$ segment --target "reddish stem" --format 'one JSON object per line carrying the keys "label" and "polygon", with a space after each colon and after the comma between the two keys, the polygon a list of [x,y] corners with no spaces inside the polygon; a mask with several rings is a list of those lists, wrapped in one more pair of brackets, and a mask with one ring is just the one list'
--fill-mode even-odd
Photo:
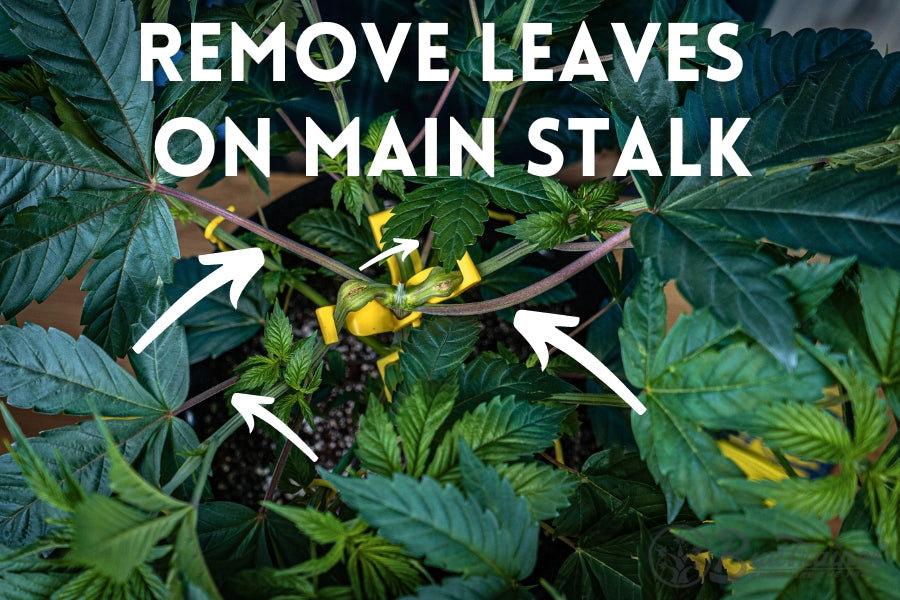
{"label": "reddish stem", "polygon": [[572,277],[596,262],[604,256],[630,239],[630,226],[609,238],[595,249],[587,253],[557,272],[538,282],[511,294],[487,301],[444,306],[432,306],[428,305],[417,308],[417,311],[428,314],[456,316],[478,315],[497,311],[515,306],[540,295]]}
{"label": "reddish stem", "polygon": [[236,383],[240,378],[236,376],[228,379],[220,383],[215,386],[200,393],[188,400],[178,408],[171,412],[172,417],[188,410],[210,398],[222,392]]}
{"label": "reddish stem", "polygon": [[[451,73],[448,81],[429,118],[435,118],[440,112],[445,104],[456,81],[459,75],[460,71],[457,66]],[[410,153],[421,143],[425,136],[426,127],[423,127],[407,148],[407,152]]]}

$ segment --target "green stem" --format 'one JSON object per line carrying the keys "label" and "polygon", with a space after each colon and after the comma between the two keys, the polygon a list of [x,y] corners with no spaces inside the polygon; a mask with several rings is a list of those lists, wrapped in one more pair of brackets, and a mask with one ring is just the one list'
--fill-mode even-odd
{"label": "green stem", "polygon": [[332,473],[338,475],[342,474],[343,472],[348,466],[352,460],[355,455],[357,444],[355,440],[348,449],[333,470]]}
{"label": "green stem", "polygon": [[[488,100],[482,118],[482,123],[480,123],[475,135],[475,141],[480,146],[483,140],[483,121],[486,119],[493,119],[497,114],[502,96],[506,92],[498,87],[491,86]],[[475,158],[470,154],[467,158],[463,168],[463,176],[466,177],[471,173],[475,165]]]}
{"label": "green stem", "polygon": [[[348,106],[341,86],[329,81],[327,85],[333,97],[342,129],[346,129],[350,122]],[[311,25],[322,22],[321,14],[316,0],[301,0],[304,12]],[[317,41],[323,59],[328,69],[333,69],[336,65],[330,46],[323,36],[318,36]]]}
{"label": "green stem", "polygon": [[511,48],[517,52],[522,40],[524,26],[530,18],[535,4],[535,0],[526,0],[517,26],[510,43]]}
{"label": "green stem", "polygon": [[[198,467],[207,463],[207,455],[215,453],[223,442],[240,428],[245,422],[241,414],[236,414],[201,444],[202,453],[191,455],[187,459],[176,472],[172,478],[162,489],[163,493],[170,495],[196,471]],[[205,475],[201,475],[198,486],[205,485]]]}
{"label": "green stem", "polygon": [[515,262],[523,258],[535,250],[538,246],[525,242],[521,242],[480,263],[476,267],[479,274],[483,277],[498,271]]}
{"label": "green stem", "polygon": [[594,250],[585,254],[562,269],[542,280],[511,294],[493,300],[453,305],[439,305],[433,306],[427,305],[416,309],[421,312],[427,314],[456,316],[479,315],[512,307],[531,299],[557,286],[593,264],[630,239],[631,230],[630,225],[605,241]]}

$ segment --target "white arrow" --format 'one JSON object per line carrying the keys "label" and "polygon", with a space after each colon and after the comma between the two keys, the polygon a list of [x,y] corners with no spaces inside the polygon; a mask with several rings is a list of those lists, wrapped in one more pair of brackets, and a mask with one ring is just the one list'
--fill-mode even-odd
{"label": "white arrow", "polygon": [[291,428],[262,406],[274,403],[275,398],[270,397],[238,393],[232,395],[231,404],[241,415],[247,423],[251,433],[254,427],[254,417],[258,417],[273,427],[299,449],[314,462],[318,460],[317,456],[298,436]]}
{"label": "white arrow", "polygon": [[393,241],[398,245],[382,252],[361,266],[360,271],[364,270],[368,267],[394,254],[402,253],[401,260],[406,259],[410,253],[418,248],[419,244],[418,240],[407,239],[403,238],[394,238]]}
{"label": "white arrow", "polygon": [[244,249],[198,256],[199,260],[204,265],[218,264],[222,266],[195,285],[172,305],[142,336],[132,348],[138,355],[164,331],[198,302],[223,285],[231,281],[230,296],[231,303],[236,310],[241,293],[252,278],[264,263],[264,255],[259,248]]}
{"label": "white arrow", "polygon": [[546,368],[549,357],[548,344],[551,344],[577,361],[617,394],[636,412],[641,416],[647,409],[620,379],[604,365],[599,359],[573,339],[561,331],[556,327],[573,327],[578,325],[579,317],[561,315],[524,310],[518,310],[514,318],[514,326],[533,348],[541,365],[542,370]]}

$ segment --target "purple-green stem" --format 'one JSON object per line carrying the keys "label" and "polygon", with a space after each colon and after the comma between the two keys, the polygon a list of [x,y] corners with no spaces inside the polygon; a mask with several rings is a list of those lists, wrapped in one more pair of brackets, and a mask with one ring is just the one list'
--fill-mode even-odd
{"label": "purple-green stem", "polygon": [[299,256],[317,264],[347,279],[355,279],[370,282],[374,281],[367,276],[326,255],[286,237],[276,233],[248,219],[230,212],[223,208],[186,192],[170,187],[160,185],[155,188],[158,193],[183,201],[205,211],[219,216],[256,234]]}
{"label": "purple-green stem", "polygon": [[557,286],[593,264],[630,239],[631,228],[629,226],[606,240],[595,249],[585,254],[562,269],[544,279],[511,294],[492,300],[454,305],[432,306],[427,305],[417,308],[418,311],[427,314],[453,316],[464,316],[477,315],[500,310],[512,307],[531,299]]}

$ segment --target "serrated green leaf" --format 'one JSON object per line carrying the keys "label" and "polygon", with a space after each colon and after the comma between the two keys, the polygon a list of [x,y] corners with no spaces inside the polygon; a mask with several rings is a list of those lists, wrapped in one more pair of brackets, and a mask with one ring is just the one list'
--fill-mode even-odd
{"label": "serrated green leaf", "polygon": [[[460,69],[461,74],[477,82],[483,81],[483,67],[484,37],[476,37],[470,41],[465,50],[454,55],[452,64]],[[494,66],[498,69],[511,69],[514,77],[521,76],[521,60],[517,52],[511,48],[507,41],[497,37],[495,41],[494,58]]]}
{"label": "serrated green leaf", "polygon": [[857,170],[872,170],[893,167],[900,169],[900,128],[895,128],[885,141],[855,148],[830,156],[829,161],[833,164],[853,166]]}
{"label": "serrated green leaf", "polygon": [[900,177],[892,171],[877,171],[858,173],[846,168],[811,171],[805,167],[765,175],[758,171],[755,176],[721,186],[714,185],[668,203],[662,212],[664,220],[698,219],[723,227],[752,239],[766,238],[789,248],[802,248],[832,256],[857,256],[861,261],[877,266],[899,267],[895,240],[900,232],[900,205],[894,192]]}
{"label": "serrated green leaf", "polygon": [[846,516],[852,506],[857,486],[857,476],[853,469],[844,467],[840,473],[817,479],[790,478],[782,481],[749,481],[741,479],[728,480],[724,482],[725,487],[735,493],[735,497],[742,496],[748,500],[752,499],[762,504],[763,500],[774,500],[776,508],[812,515],[822,519],[828,519],[838,516]]}
{"label": "serrated green leaf", "polygon": [[736,596],[753,600],[772,600],[776,598],[805,597],[846,598],[863,599],[895,596],[900,580],[900,571],[884,562],[877,553],[876,549],[862,532],[847,532],[839,536],[834,546],[821,542],[805,542],[786,544],[777,550],[756,557],[754,562],[763,565],[734,582],[732,589]]}
{"label": "serrated green leaf", "polygon": [[769,276],[776,266],[772,259],[757,251],[757,245],[733,233],[713,226],[692,216],[680,214],[651,215],[645,212],[636,219],[631,233],[639,256],[650,260],[661,278],[677,278],[679,290],[695,308],[710,306],[714,314],[727,324],[739,324],[785,364],[791,366],[796,365],[797,355],[793,338],[793,327],[797,318],[788,301],[789,289],[785,281]]}
{"label": "serrated green leaf", "polygon": [[853,258],[833,259],[827,263],[823,262],[799,262],[793,265],[779,267],[775,272],[787,281],[792,291],[794,304],[798,311],[800,318],[805,319],[812,315],[821,303],[831,295],[833,288],[855,262]]}
{"label": "serrated green leaf", "polygon": [[[570,499],[570,505],[553,523],[557,535],[574,536],[584,535],[597,528],[605,516],[614,514],[623,526],[635,526],[639,521],[649,523],[658,522],[666,518],[666,500],[660,490],[654,485],[652,476],[636,452],[626,452],[620,447],[613,447],[592,455],[583,465],[577,489]],[[616,531],[609,531],[609,537],[615,535]]]}
{"label": "serrated green leaf", "polygon": [[777,402],[756,407],[737,420],[741,427],[751,434],[765,439],[767,445],[798,457],[829,462],[839,462],[852,459],[853,453],[853,442],[848,431],[835,416],[811,405],[788,402]]}
{"label": "serrated green leaf", "polygon": [[398,441],[398,436],[387,412],[377,398],[369,401],[367,412],[360,419],[360,428],[356,437],[357,445],[357,453],[363,466],[376,473],[387,476],[403,470],[400,458],[400,447]]}
{"label": "serrated green leaf", "polygon": [[392,217],[385,227],[383,237],[413,239],[419,236],[427,223],[433,218],[432,230],[435,235],[434,246],[438,251],[445,270],[452,270],[456,262],[484,231],[484,224],[488,219],[488,195],[483,185],[461,178],[453,178],[427,184],[406,195],[406,199],[393,209]]}
{"label": "serrated green leaf", "polygon": [[494,170],[494,177],[489,176],[483,169],[476,169],[470,174],[469,179],[482,185],[486,190],[492,202],[501,208],[523,214],[551,211],[555,208],[548,198],[543,185],[544,179],[529,174],[522,166],[504,165],[495,165]]}
{"label": "serrated green leaf", "polygon": [[366,480],[342,478],[323,472],[322,476],[334,485],[348,504],[352,507],[386,539],[403,546],[409,554],[424,557],[427,564],[466,575],[484,575],[495,574],[507,579],[522,579],[532,572],[536,556],[537,527],[526,510],[527,520],[514,520],[500,525],[496,516],[482,507],[472,498],[464,498],[459,490],[449,485],[442,486],[427,475],[421,482],[400,473],[389,479],[373,474]]}
{"label": "serrated green leaf", "polygon": [[[76,479],[87,491],[108,492],[109,459],[106,455],[106,440],[95,424],[89,421],[73,427],[62,427],[47,432],[41,437],[29,440],[37,456],[49,466],[52,472],[59,472],[54,452],[65,451],[65,459]],[[0,489],[3,493],[0,503],[0,543],[16,547],[32,542],[49,531],[50,527],[44,520],[48,517],[58,517],[59,513],[41,502],[27,485],[19,468],[9,455],[0,456]],[[107,425],[120,446],[127,461],[135,463],[151,437],[158,434],[164,426],[164,417],[148,417],[134,419],[109,421]]]}
{"label": "serrated green leaf", "polygon": [[264,332],[263,341],[264,346],[270,357],[286,360],[290,357],[294,338],[293,333],[292,325],[279,305],[276,304],[267,319]]}
{"label": "serrated green leaf", "polygon": [[297,235],[299,240],[305,243],[327,249],[340,261],[350,265],[360,265],[379,252],[370,231],[356,222],[353,218],[343,213],[326,209],[314,209],[302,215],[288,226]]}
{"label": "serrated green leaf", "polygon": [[437,385],[419,379],[394,403],[395,409],[397,428],[401,438],[406,465],[406,473],[414,477],[419,477],[424,473],[430,454],[430,447],[435,435],[452,410],[459,390],[455,380],[450,378]]}
{"label": "serrated green leaf", "polygon": [[559,378],[546,373],[537,368],[529,368],[521,364],[510,364],[504,360],[481,355],[462,367],[460,377],[460,390],[454,412],[459,413],[466,410],[471,410],[497,396],[514,395],[518,400],[532,402],[545,400],[556,394],[576,392],[575,387]]}
{"label": "serrated green leaf", "polygon": [[712,437],[696,425],[682,418],[663,403],[658,402],[653,395],[640,395],[649,410],[643,415],[632,414],[632,428],[643,458],[657,481],[666,492],[670,519],[674,518],[680,507],[679,500],[688,499],[694,512],[702,518],[715,512],[734,510],[737,506],[722,486],[722,479],[729,477],[739,477],[743,472],[731,461],[724,457]]}
{"label": "serrated green leaf", "polygon": [[6,548],[0,545],[0,584],[7,600],[46,600],[67,583],[73,576],[68,570],[62,569],[49,561],[36,558],[17,558],[10,560],[3,556],[11,552]]}
{"label": "serrated green leaf", "polygon": [[646,263],[642,268],[637,286],[625,305],[623,313],[623,325],[619,332],[622,350],[622,359],[626,374],[630,382],[637,387],[644,387],[651,378],[651,364],[666,333],[666,302],[662,286],[651,264]]}
{"label": "serrated green leaf", "polygon": [[[140,353],[129,352],[129,359],[139,383],[167,407],[174,409],[181,405],[187,396],[189,383],[188,352],[187,341],[183,327],[176,325],[168,328]],[[139,337],[170,307],[162,287],[157,289],[157,293],[144,309],[133,327],[134,337]]]}
{"label": "serrated green leaf", "polygon": [[[667,404],[682,416],[707,427],[729,427],[729,421],[774,399],[785,399],[794,402],[811,402],[822,397],[822,390],[833,383],[832,377],[809,353],[800,353],[798,363],[793,371],[789,371],[759,346],[734,343],[721,350],[711,349],[687,356],[685,360],[664,366],[658,363],[653,366],[659,375],[647,386],[658,401]],[[681,341],[689,324],[700,323],[698,319],[685,321],[685,326],[670,333],[675,344]]]}
{"label": "serrated green leaf", "polygon": [[517,499],[518,497],[509,481],[505,480],[496,469],[481,462],[464,441],[459,444],[459,456],[461,476],[460,485],[468,498],[473,499],[481,506],[495,515],[501,527],[520,521],[525,522],[530,518],[527,502]]}
{"label": "serrated green leaf", "polygon": [[[177,118],[188,117],[197,121],[215,135],[214,128],[223,123],[227,105],[223,100],[231,85],[229,69],[224,68],[225,74],[219,82],[194,82],[166,113],[165,123]],[[169,140],[168,147],[171,159],[179,164],[191,164],[199,159],[203,148],[202,140],[196,133],[186,130],[177,130]],[[163,183],[170,183],[182,179],[163,171],[156,178]],[[247,171],[254,174],[255,168],[251,163]],[[190,82],[190,77],[188,73],[186,81]]]}
{"label": "serrated green leaf", "polygon": [[7,290],[0,294],[0,313],[9,318],[27,306],[32,300],[43,301],[55,290],[65,277],[72,278],[80,271],[93,255],[99,252],[127,216],[127,208],[133,196],[129,191],[104,192],[100,191],[80,191],[70,193],[67,199],[49,198],[41,201],[40,206],[30,206],[15,214],[11,222],[0,226],[0,289]]}
{"label": "serrated green leaf", "polygon": [[717,515],[715,521],[692,528],[677,528],[672,531],[675,535],[718,556],[732,558],[736,560],[751,560],[753,556],[774,550],[781,544],[788,542],[808,542],[829,543],[832,537],[827,523],[813,516],[791,512],[777,508],[746,507],[743,512]]}
{"label": "serrated green leaf", "polygon": [[[180,319],[180,323],[185,327],[191,365],[209,358],[215,358],[239,345],[254,335],[264,323],[270,306],[263,293],[259,275],[252,279],[242,293],[236,310],[230,302],[228,286],[224,286],[207,295]],[[175,263],[172,283],[166,285],[166,293],[170,303],[174,302],[205,277],[217,268],[201,265],[197,258],[181,259]]]}
{"label": "serrated green leaf", "polygon": [[546,250],[568,241],[574,234],[566,214],[555,212],[532,213],[524,219],[517,220],[515,224],[502,228],[501,231],[510,235],[521,241],[536,245],[538,249]]}
{"label": "serrated green leaf", "polygon": [[894,270],[886,269],[877,270],[863,265],[860,270],[861,277],[860,288],[860,296],[866,328],[874,357],[884,383],[891,383],[900,378],[900,273]]}
{"label": "serrated green leaf", "polygon": [[128,209],[130,217],[96,256],[96,260],[89,269],[82,286],[88,293],[83,306],[81,321],[84,326],[84,333],[114,356],[123,356],[131,345],[131,329],[135,315],[139,314],[160,285],[172,281],[173,259],[180,255],[172,216],[164,199],[156,193],[135,197]]}
{"label": "serrated green leaf", "polygon": [[288,520],[313,541],[320,544],[333,544],[347,539],[348,533],[344,523],[339,520],[335,515],[312,508],[304,508],[289,506],[282,506],[272,503],[266,503],[265,507]]}
{"label": "serrated green leaf", "polygon": [[415,596],[404,596],[399,600],[491,600],[496,598],[510,585],[502,578],[495,575],[473,576],[464,578],[454,577],[447,577],[442,580],[440,585],[435,584],[419,587]]}
{"label": "serrated green leaf", "polygon": [[93,495],[76,509],[71,518],[72,534],[71,546],[65,560],[70,564],[96,569],[114,581],[125,582],[134,570],[148,559],[158,543],[172,532],[177,525],[181,515],[177,513],[154,519],[148,519],[147,515],[105,496]]}
{"label": "serrated green leaf", "polygon": [[360,142],[361,145],[375,152],[378,150],[389,123],[396,115],[397,111],[393,111],[381,115],[372,121],[365,135]]}
{"label": "serrated green leaf", "polygon": [[104,143],[136,172],[148,176],[152,173],[151,158],[151,139],[153,123],[152,82],[140,81],[140,39],[135,27],[134,7],[131,1],[105,0],[89,3],[68,1],[41,0],[25,3],[4,0],[2,6],[18,25],[14,33],[31,51],[31,57],[48,72],[50,79],[82,113]]}
{"label": "serrated green leaf", "polygon": [[556,517],[561,509],[569,505],[569,497],[573,491],[577,482],[575,478],[566,471],[547,465],[534,462],[526,463],[499,464],[494,467],[500,475],[510,482],[517,496],[523,496],[528,504],[532,517],[537,520],[544,520]]}
{"label": "serrated green leaf", "polygon": [[86,188],[94,190],[109,190],[126,188],[132,184],[119,179],[127,173],[118,163],[106,156],[88,148],[74,137],[62,132],[45,117],[29,110],[23,113],[12,107],[0,102],[0,187],[3,191],[0,201],[0,218],[29,206],[34,206],[44,199],[57,196],[71,190]]}
{"label": "serrated green leaf", "polygon": [[636,556],[636,539],[627,538],[619,543],[610,543],[602,546],[587,548],[578,548],[562,565],[557,576],[556,586],[569,597],[595,597],[600,593],[627,600],[639,600],[643,598],[640,587],[637,569],[638,563]]}
{"label": "serrated green leaf", "polygon": [[437,447],[426,474],[440,481],[453,481],[459,476],[458,458],[460,437],[466,442],[479,459],[490,464],[512,461],[538,452],[546,448],[558,433],[560,426],[569,409],[547,404],[532,404],[510,397],[502,398],[498,397],[488,403],[478,405],[473,411],[465,414],[456,422]]}
{"label": "serrated green leaf", "polygon": [[400,369],[407,386],[419,380],[432,381],[438,380],[456,371],[471,352],[480,331],[477,320],[470,317],[456,318],[425,316],[422,321],[422,325],[418,328],[410,330],[409,338],[400,354]]}
{"label": "serrated green leaf", "polygon": [[0,394],[7,396],[10,405],[22,408],[33,408],[41,412],[92,415],[90,403],[95,403],[105,416],[126,417],[141,417],[164,414],[169,409],[166,403],[149,393],[90,340],[83,336],[76,341],[65,333],[51,328],[48,332],[30,322],[21,329],[6,325],[0,327],[0,388]]}

